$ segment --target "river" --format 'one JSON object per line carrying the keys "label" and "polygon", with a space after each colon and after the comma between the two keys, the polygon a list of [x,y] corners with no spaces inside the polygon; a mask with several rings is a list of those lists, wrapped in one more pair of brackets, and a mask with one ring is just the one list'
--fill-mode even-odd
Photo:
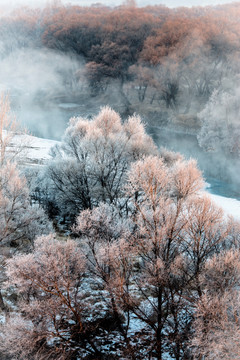
{"label": "river", "polygon": [[[205,181],[211,185],[208,189],[209,193],[240,200],[240,187],[237,180],[240,174],[239,169],[237,165],[229,166],[230,162],[221,154],[210,154],[205,152],[199,147],[197,139],[195,135],[188,134],[179,130],[163,128],[155,126],[147,128],[148,133],[152,136],[158,147],[165,147],[170,150],[179,152],[187,158],[194,158],[196,159],[205,179]],[[19,122],[28,129],[32,135],[45,138],[60,140],[64,133],[70,118],[76,116],[90,117],[98,112],[100,108],[94,107],[87,107],[86,104],[70,102],[49,102],[41,105],[24,102],[25,106],[15,106],[14,111]]]}
{"label": "river", "polygon": [[184,155],[187,159],[192,158],[196,159],[205,179],[206,183],[210,184],[207,189],[209,193],[235,199],[240,200],[240,185],[239,181],[240,175],[240,171],[239,164],[228,159],[223,154],[207,153],[205,152],[199,147],[197,139],[195,135],[187,134],[183,132],[164,128],[152,127],[147,130],[159,147],[163,146],[170,150],[178,152]]}

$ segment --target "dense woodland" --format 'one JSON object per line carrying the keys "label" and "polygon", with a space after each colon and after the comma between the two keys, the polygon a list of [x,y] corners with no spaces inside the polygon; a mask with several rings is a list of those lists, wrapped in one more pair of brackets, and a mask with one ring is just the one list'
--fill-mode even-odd
{"label": "dense woodland", "polygon": [[[239,287],[240,283],[240,224],[224,214],[203,191],[204,180],[195,160],[186,160],[182,155],[157,146],[146,131],[146,125],[134,111],[153,108],[160,117],[153,122],[178,124],[181,118],[186,128],[196,132],[201,146],[207,151],[220,151],[235,159],[239,158],[238,42],[240,6],[236,4],[216,7],[171,10],[162,6],[137,8],[133,1],[114,9],[101,6],[83,7],[54,5],[40,10],[24,9],[1,19],[0,24],[2,58],[17,49],[24,48],[51,50],[85,62],[83,66],[64,72],[59,63],[59,69],[69,97],[91,96],[96,102],[106,99],[114,87],[123,107],[120,114],[107,105],[91,118],[78,116],[71,118],[61,141],[51,151],[52,159],[45,165],[27,167],[22,161],[28,144],[15,142],[19,131],[11,110],[8,96],[2,95],[0,103],[0,240],[1,261],[0,326],[0,356],[4,359],[33,360],[129,360],[226,360],[239,359],[240,323]],[[50,93],[44,88],[38,95],[41,103],[51,95],[57,100],[61,93]]]}
{"label": "dense woodland", "polygon": [[158,149],[146,131],[140,117],[133,115],[123,122],[118,113],[106,106],[91,121],[80,117],[71,119],[62,141],[52,149],[52,160],[44,166],[25,168],[20,160],[26,147],[24,143],[14,147],[15,121],[11,117],[7,98],[2,96],[2,107],[0,140],[1,151],[0,192],[0,236],[2,257],[0,349],[2,358],[23,360],[58,359],[110,359],[159,359],[239,359],[239,342],[240,224],[225,215],[202,190],[203,179],[195,161],[184,159],[180,154]]}
{"label": "dense woodland", "polygon": [[35,95],[37,100],[43,103],[50,99],[57,101],[62,96],[87,103],[87,99],[93,97],[92,104],[109,105],[119,112],[125,117],[134,113],[140,114],[148,124],[156,126],[168,125],[197,135],[200,146],[206,151],[220,153],[233,158],[239,158],[240,145],[239,140],[239,70],[240,26],[239,19],[240,7],[239,3],[217,6],[169,9],[164,6],[152,6],[137,8],[133,1],[128,1],[125,5],[115,8],[106,7],[98,4],[88,7],[61,5],[59,1],[41,9],[19,9],[11,14],[2,17],[0,23],[1,45],[0,54],[2,59],[7,58],[23,48],[26,52],[26,57],[31,55],[26,50],[43,50],[65,55],[76,62],[70,67],[61,66],[61,58],[57,59],[56,70],[61,78],[64,86],[58,90],[40,89]]}

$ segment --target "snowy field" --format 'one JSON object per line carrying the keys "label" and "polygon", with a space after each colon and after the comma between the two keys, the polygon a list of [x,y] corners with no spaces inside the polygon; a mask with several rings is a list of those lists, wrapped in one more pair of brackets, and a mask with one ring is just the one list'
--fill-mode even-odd
{"label": "snowy field", "polygon": [[210,183],[205,182],[205,190],[210,196],[216,204],[217,205],[223,209],[226,215],[233,216],[236,220],[240,221],[240,201],[236,199],[224,196],[218,195],[213,193],[214,191],[214,187],[212,188]]}
{"label": "snowy field", "polygon": [[37,162],[43,163],[50,159],[51,158],[50,153],[50,149],[55,145],[59,142],[58,141],[40,138],[28,135],[23,135],[18,137],[23,137],[23,139],[19,139],[21,143],[25,140],[28,145],[26,150],[26,154],[27,158]]}
{"label": "snowy field", "polygon": [[[22,134],[14,136],[11,142],[11,147],[13,149],[13,153],[19,151],[18,158],[21,164],[26,165],[39,165],[44,164],[51,158],[50,153],[50,149],[59,142],[58,141],[40,138],[26,134]],[[11,153],[11,148],[10,150]]]}
{"label": "snowy field", "polygon": [[210,194],[211,197],[218,206],[222,207],[225,213],[234,217],[235,219],[240,221],[240,201],[235,199],[225,197],[213,194]]}

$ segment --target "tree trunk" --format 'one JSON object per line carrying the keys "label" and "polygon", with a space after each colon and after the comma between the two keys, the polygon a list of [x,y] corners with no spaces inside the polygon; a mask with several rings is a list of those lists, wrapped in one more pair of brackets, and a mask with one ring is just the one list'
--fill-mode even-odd
{"label": "tree trunk", "polygon": [[6,311],[6,307],[4,303],[1,291],[0,289],[0,308],[1,310]]}
{"label": "tree trunk", "polygon": [[162,360],[162,290],[160,287],[158,290],[158,309],[157,326],[157,358],[158,360]]}
{"label": "tree trunk", "polygon": [[130,106],[131,104],[128,98],[124,92],[123,87],[124,83],[124,79],[123,76],[120,80],[119,85],[119,92],[121,96],[122,100],[122,102],[125,108],[125,112],[128,113],[129,111]]}

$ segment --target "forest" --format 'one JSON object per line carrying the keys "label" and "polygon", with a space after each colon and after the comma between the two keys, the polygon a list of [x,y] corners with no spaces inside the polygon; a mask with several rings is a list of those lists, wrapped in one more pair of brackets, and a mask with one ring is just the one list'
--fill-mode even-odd
{"label": "forest", "polygon": [[[0,22],[1,45],[0,52],[0,62],[6,70],[11,62],[12,67],[7,73],[4,90],[12,94],[12,107],[18,109],[27,101],[26,107],[30,108],[30,97],[23,99],[24,91],[31,91],[31,101],[49,111],[49,103],[57,104],[65,102],[78,104],[82,115],[95,116],[99,111],[101,106],[110,106],[125,118],[135,113],[140,114],[149,127],[149,132],[159,131],[163,128],[194,135],[202,151],[213,156],[214,162],[220,166],[225,158],[225,166],[232,164],[228,169],[228,181],[237,182],[236,169],[239,164],[239,107],[238,103],[239,89],[239,42],[240,36],[239,19],[240,7],[239,3],[217,6],[170,9],[164,6],[150,6],[138,8],[134,1],[127,1],[124,5],[113,8],[98,4],[87,7],[64,5],[55,0],[47,6],[39,9],[25,7],[8,14],[3,13]],[[34,74],[23,92],[24,79],[32,74]],[[58,119],[56,115],[53,119],[48,119],[48,123],[54,122],[56,128]],[[22,78],[18,81],[17,72],[20,71]],[[224,170],[217,175],[224,177]],[[13,70],[16,76],[11,78]],[[45,131],[44,136],[50,136]],[[66,127],[66,120],[62,133]],[[51,63],[52,69],[46,59]]]}
{"label": "forest", "polygon": [[[101,106],[109,106],[120,113],[124,120],[135,113],[140,114],[147,127],[147,131],[158,139],[160,133],[160,147],[162,129],[167,129],[170,139],[178,133],[195,142],[199,162],[207,177],[217,177],[238,186],[239,148],[239,61],[240,37],[239,20],[240,4],[236,3],[216,6],[170,9],[164,6],[150,6],[138,8],[134,1],[127,1],[124,5],[113,8],[98,4],[87,7],[64,5],[55,0],[47,6],[37,9],[24,7],[10,13],[3,12],[0,21],[0,60],[1,66],[0,75],[2,79],[1,90],[10,94],[13,111],[22,112],[21,120],[30,131],[41,136],[60,139],[69,119],[73,116],[94,117],[100,110]],[[185,152],[184,143],[176,147],[172,140],[171,150]]]}
{"label": "forest", "polygon": [[239,341],[240,223],[229,217],[202,191],[204,182],[195,160],[185,160],[180,153],[171,152],[164,148],[158,149],[146,131],[140,117],[135,114],[123,122],[119,114],[109,107],[105,107],[91,120],[80,117],[72,118],[62,140],[52,148],[52,159],[44,165],[26,167],[22,162],[25,156],[26,143],[17,141],[16,123],[11,114],[8,98],[2,95],[1,104],[1,123],[0,216],[1,282],[0,352],[3,359],[35,360],[46,359],[110,359],[231,359],[239,357]]}
{"label": "forest", "polygon": [[[204,190],[204,177],[196,161],[156,143],[149,133],[149,128],[156,127],[195,136],[203,152],[212,154],[231,169],[227,177],[237,183],[240,151],[238,81],[240,4],[200,8],[185,8],[169,9],[164,6],[137,7],[134,1],[128,1],[122,6],[112,8],[96,4],[90,7],[65,6],[56,1],[41,9],[21,8],[0,18],[0,64],[6,64],[18,55],[22,67],[23,49],[26,56],[24,70],[26,79],[35,72],[27,63],[38,54],[46,70],[46,57],[59,60],[54,66],[55,75],[42,87],[36,86],[37,78],[33,77],[28,96],[20,87],[9,85],[9,93],[2,93],[0,102],[0,358],[6,360],[226,360],[240,359],[239,343],[240,339],[240,223],[217,206]],[[88,107],[95,103],[94,111],[86,111],[70,118],[60,140],[51,148],[51,159],[43,163],[27,163],[28,138],[14,114],[22,100],[30,106],[35,101],[43,106],[81,101]],[[59,118],[54,118],[55,128]]]}

